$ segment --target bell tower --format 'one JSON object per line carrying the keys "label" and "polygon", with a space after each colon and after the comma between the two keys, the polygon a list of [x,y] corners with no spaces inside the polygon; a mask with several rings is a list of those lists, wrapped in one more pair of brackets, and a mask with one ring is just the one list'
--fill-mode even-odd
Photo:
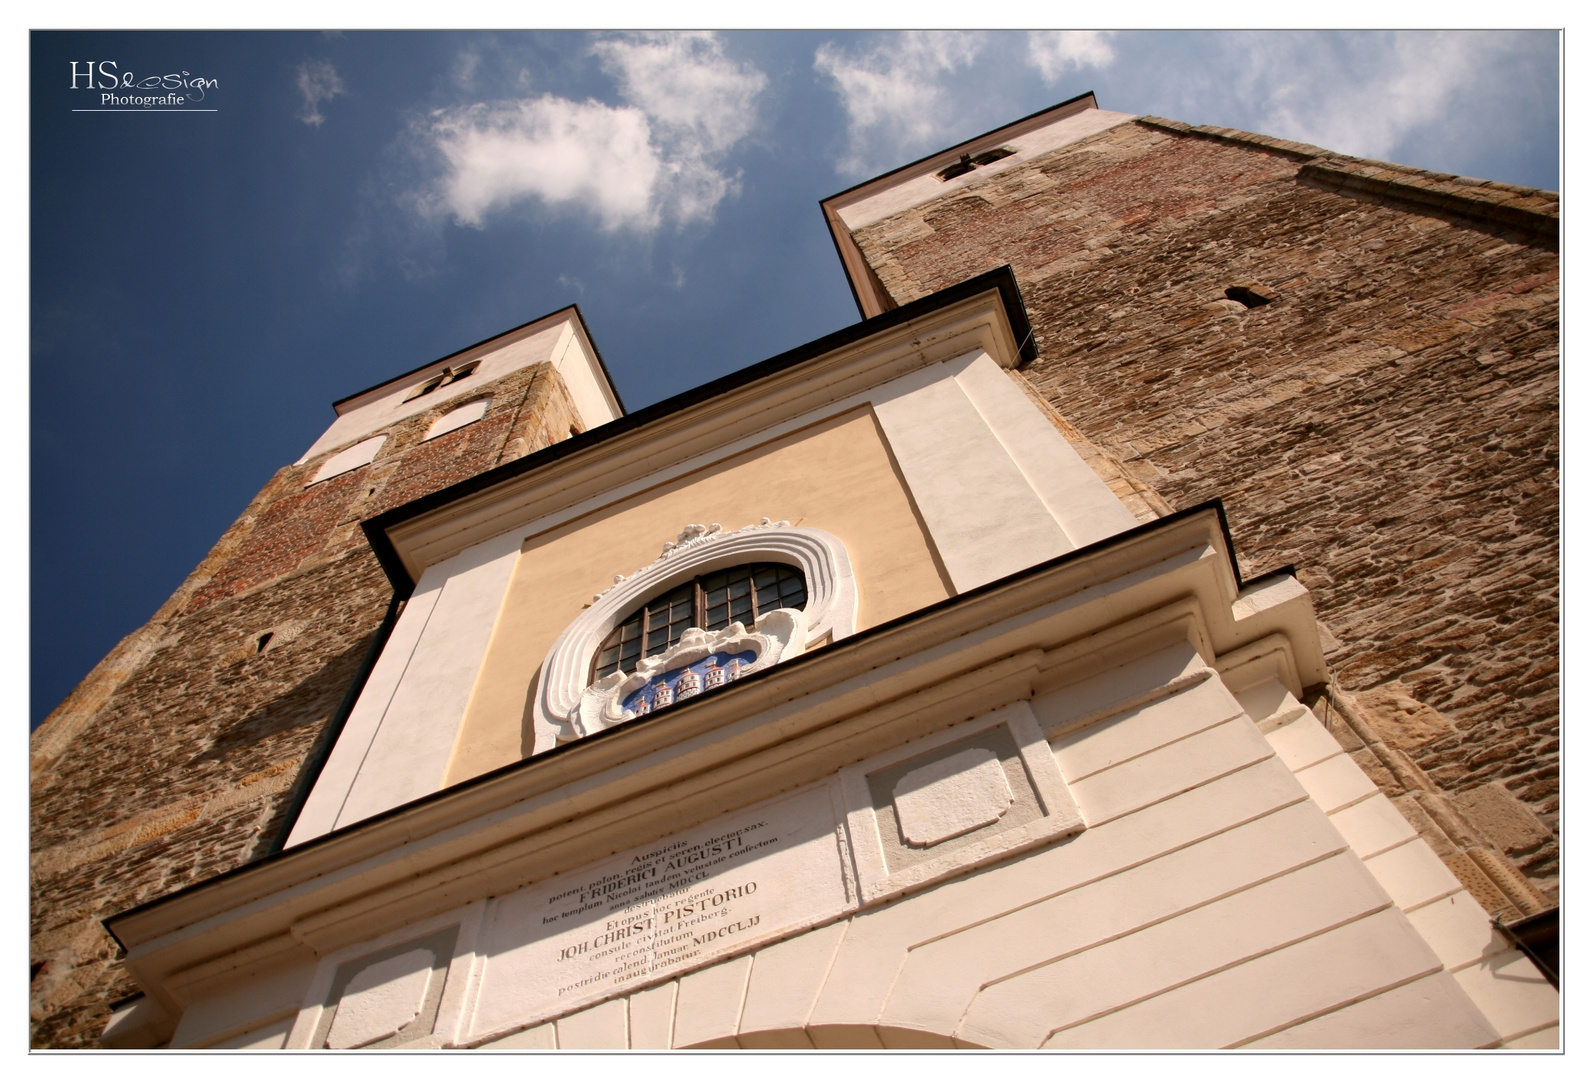
{"label": "bell tower", "polygon": [[400,606],[359,525],[369,518],[619,417],[624,411],[577,309],[571,306],[333,403],[337,418],[299,460],[280,469],[155,616],[116,647],[33,734],[31,745],[31,1015],[34,1047],[94,1047],[114,1005],[134,991],[99,920],[278,850]]}

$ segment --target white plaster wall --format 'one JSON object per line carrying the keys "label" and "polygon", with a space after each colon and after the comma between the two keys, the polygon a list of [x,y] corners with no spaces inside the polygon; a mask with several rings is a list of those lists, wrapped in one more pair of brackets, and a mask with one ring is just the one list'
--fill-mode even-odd
{"label": "white plaster wall", "polygon": [[937,364],[880,387],[873,399],[875,412],[913,498],[957,592],[962,592],[1074,549],[1071,543],[944,364]]}
{"label": "white plaster wall", "polygon": [[196,1048],[275,1049],[283,1046],[316,967],[312,961],[253,970],[241,979],[236,972],[218,985],[207,985],[191,999],[169,1044],[174,1048]]}
{"label": "white plaster wall", "polygon": [[213,1049],[268,1050],[284,1049],[296,1013],[273,1021],[255,1029],[213,1045]]}
{"label": "white plaster wall", "polygon": [[607,386],[592,348],[571,319],[565,323],[565,332],[553,351],[553,365],[563,379],[581,419],[582,429],[586,430],[621,416],[616,402]]}
{"label": "white plaster wall", "polygon": [[880,387],[872,396],[875,412],[917,507],[957,591],[963,592],[1135,526],[1138,522],[990,357],[979,351],[946,364],[936,364]]}
{"label": "white plaster wall", "polygon": [[1082,547],[1136,527],[1140,523],[1051,423],[987,354],[977,354],[945,366],[955,374],[956,382],[1054,520],[1058,522],[1073,547]]}
{"label": "white plaster wall", "polygon": [[[1462,992],[1496,1029],[1504,1046],[1541,1048],[1558,1046],[1560,996],[1528,958],[1508,944],[1481,907],[1323,725],[1273,679],[1241,695],[1251,714],[1271,729],[1266,736],[1280,759],[1294,774],[1437,956]],[[1451,997],[1451,988],[1428,979],[1255,1042],[1255,1047],[1289,1049],[1349,1044],[1369,1039],[1372,1026],[1393,1030],[1399,1015],[1423,1007],[1427,999]]]}
{"label": "white plaster wall", "polygon": [[[852,1047],[1472,1047],[1496,1044],[1506,1030],[1549,1034],[1538,1015],[1502,1016],[1455,975],[1239,704],[1189,647],[1159,654],[1031,702],[1089,827],[1075,837],[719,964],[507,1037],[493,1045],[574,1048],[737,1046],[752,1048]],[[1186,689],[1076,729],[1074,721],[1096,712],[1101,695],[1124,703],[1174,680]]]}
{"label": "white plaster wall", "polygon": [[[1081,833],[623,996],[618,996],[492,1041],[498,1048],[867,1047],[1408,1049],[1554,1046],[1558,1038],[1557,996],[1527,961],[1493,934],[1486,917],[1324,730],[1278,682],[1250,685],[1238,700],[1189,645],[1178,645],[1033,699],[1029,704],[1088,827]],[[484,980],[467,1010],[492,1015],[487,1031],[511,1026],[520,987]],[[184,1018],[184,1032],[236,1032],[246,1013],[220,996]]]}
{"label": "white plaster wall", "polygon": [[439,790],[519,552],[518,536],[509,534],[472,548],[426,571],[400,617],[289,838],[288,847]]}

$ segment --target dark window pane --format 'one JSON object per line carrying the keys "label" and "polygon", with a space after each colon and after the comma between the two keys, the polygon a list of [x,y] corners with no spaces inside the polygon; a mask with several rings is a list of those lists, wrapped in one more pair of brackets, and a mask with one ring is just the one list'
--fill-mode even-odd
{"label": "dark window pane", "polygon": [[[759,563],[715,571],[651,599],[614,629],[598,651],[593,667],[593,681],[617,670],[633,671],[641,656],[657,655],[678,644],[687,628],[697,626],[710,631],[721,630],[736,621],[753,626],[757,615],[780,608],[804,608],[808,598],[804,575],[796,568],[784,564]],[[703,610],[696,611],[698,586],[703,599]]]}
{"label": "dark window pane", "polygon": [[772,565],[759,569],[757,576],[757,607],[759,613],[774,610],[782,607],[802,608],[806,601],[806,590],[803,576],[794,568],[781,565]]}
{"label": "dark window pane", "polygon": [[633,658],[637,653],[643,612],[636,612],[613,630],[603,642],[593,671],[593,680],[601,678],[621,668],[631,667]]}

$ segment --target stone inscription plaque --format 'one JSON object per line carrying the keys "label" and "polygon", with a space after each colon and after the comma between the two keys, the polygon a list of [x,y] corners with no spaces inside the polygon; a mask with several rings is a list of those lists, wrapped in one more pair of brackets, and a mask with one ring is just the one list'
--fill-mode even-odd
{"label": "stone inscription plaque", "polygon": [[714,962],[724,956],[832,919],[855,906],[854,885],[847,883],[833,798],[828,785],[820,785],[724,817],[669,838],[496,899],[488,910],[484,939],[485,964],[468,1040],[472,1041],[575,1011],[587,1004]]}

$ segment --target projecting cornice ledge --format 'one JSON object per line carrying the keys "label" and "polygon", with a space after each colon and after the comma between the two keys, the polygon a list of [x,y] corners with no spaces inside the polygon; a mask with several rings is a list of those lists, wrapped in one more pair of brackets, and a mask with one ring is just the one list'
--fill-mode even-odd
{"label": "projecting cornice ledge", "polygon": [[402,924],[581,867],[597,853],[624,849],[833,775],[845,765],[1019,700],[1077,683],[1177,641],[1190,641],[1217,671],[1254,645],[1295,693],[1323,678],[1324,663],[1307,594],[1287,575],[1273,575],[1245,587],[1236,573],[1220,506],[1209,503],[1120,534],[674,706],[457,786],[110,919],[106,925],[128,950],[128,967],[159,1006],[175,1017],[212,977],[245,961],[262,964],[327,953]]}

